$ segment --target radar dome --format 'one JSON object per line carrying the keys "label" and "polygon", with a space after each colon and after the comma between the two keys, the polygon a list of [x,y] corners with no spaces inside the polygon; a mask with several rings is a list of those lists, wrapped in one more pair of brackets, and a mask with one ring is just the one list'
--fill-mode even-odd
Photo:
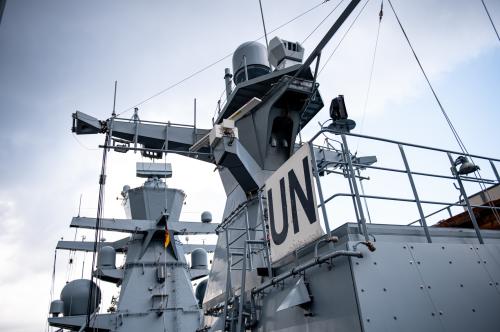
{"label": "radar dome", "polygon": [[92,288],[92,298],[90,312],[94,312],[100,303],[101,299],[101,291],[97,285],[89,280],[85,279],[77,279],[66,284],[61,293],[60,297],[64,304],[64,316],[83,315],[87,314],[91,286]]}
{"label": "radar dome", "polygon": [[204,211],[201,215],[201,221],[204,223],[210,223],[212,220],[212,214],[208,211]]}
{"label": "radar dome", "polygon": [[103,246],[99,251],[97,258],[97,267],[107,269],[105,268],[110,268],[114,269],[115,268],[116,258],[116,252],[114,248],[110,246]]}
{"label": "radar dome", "polygon": [[234,81],[236,85],[246,80],[245,67],[245,62],[247,67],[248,79],[252,79],[269,73],[271,71],[269,65],[266,48],[263,44],[253,41],[242,43],[233,53],[232,64],[233,62]]}
{"label": "radar dome", "polygon": [[49,312],[54,317],[58,317],[59,315],[60,314],[64,312],[64,302],[61,300],[55,300],[51,302]]}
{"label": "radar dome", "polygon": [[194,269],[207,269],[208,267],[208,257],[207,253],[204,249],[200,248],[199,248],[192,250],[191,257],[191,268]]}

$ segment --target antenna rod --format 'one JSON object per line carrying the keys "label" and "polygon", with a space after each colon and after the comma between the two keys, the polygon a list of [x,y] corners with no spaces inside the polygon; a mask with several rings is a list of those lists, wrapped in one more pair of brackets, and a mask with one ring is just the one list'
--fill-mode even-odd
{"label": "antenna rod", "polygon": [[[261,0],[259,0],[259,3],[261,15],[263,26],[264,34],[266,45],[266,51],[269,52],[269,47],[268,42],[267,33],[264,16],[263,11],[262,3]],[[269,66],[271,67],[270,63]]]}
{"label": "antenna rod", "polygon": [[115,117],[116,115],[115,109],[116,107],[116,103],[117,87],[117,82],[115,79],[114,90],[114,94],[113,107],[112,116]]}
{"label": "antenna rod", "polygon": [[197,102],[195,97],[194,99],[194,121],[193,138],[193,144],[197,142],[197,130],[196,126],[197,118]]}
{"label": "antenna rod", "polygon": [[79,204],[78,213],[78,217],[80,217],[81,208],[82,196],[83,194],[80,195]]}

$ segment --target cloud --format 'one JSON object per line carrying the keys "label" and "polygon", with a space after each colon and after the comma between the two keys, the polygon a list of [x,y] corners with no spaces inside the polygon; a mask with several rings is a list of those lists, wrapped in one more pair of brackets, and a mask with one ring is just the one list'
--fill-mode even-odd
{"label": "cloud", "polygon": [[[97,202],[97,182],[102,151],[87,150],[70,137],[70,115],[76,108],[103,119],[111,115],[113,80],[118,80],[117,110],[123,110],[148,97],[234,50],[242,42],[255,39],[263,33],[258,6],[250,6],[242,14],[240,2],[200,2],[196,4],[153,2],[147,6],[133,2],[94,1],[81,4],[53,0],[49,2],[8,2],[0,31],[0,43],[4,46],[0,55],[0,102],[2,107],[0,165],[0,221],[3,231],[0,235],[0,259],[7,263],[0,273],[1,289],[7,308],[0,313],[1,328],[9,331],[35,330],[43,323],[50,286],[53,248],[60,237],[72,239],[75,232],[68,227],[71,217],[77,214],[79,198],[83,193],[82,215],[94,216]],[[410,2],[393,0],[399,15],[433,83],[440,84],[451,72],[499,47],[479,3],[467,1],[427,1]],[[429,92],[387,5],[381,31],[373,84],[367,115],[372,125],[368,128],[392,135],[398,128],[386,118],[403,105],[420,100]],[[338,93],[346,94],[350,114],[357,120],[361,118],[373,49],[379,2],[372,0],[320,77],[321,91],[326,103]],[[193,98],[197,98],[199,127],[208,128],[219,96],[223,90],[223,70],[232,62],[228,59],[140,107],[141,119],[189,123],[193,122]],[[222,218],[224,194],[218,175],[213,172],[213,166],[178,156],[169,156],[168,161],[173,163],[174,177],[168,181],[169,186],[182,189],[187,193],[184,220],[197,220],[202,211],[210,209],[216,222]],[[111,154],[109,158],[105,216],[124,217],[122,208],[116,198],[124,184],[138,186],[142,181],[134,178],[134,163],[141,160],[139,154]],[[275,33],[286,39],[301,41],[336,3],[331,1]],[[275,27],[311,7],[309,2],[266,2],[264,8],[267,27]],[[334,14],[306,43],[306,51],[310,51],[333,22]],[[77,137],[85,146],[95,148],[104,138],[98,135]],[[61,257],[57,280],[59,289],[65,277],[66,252]],[[500,17],[500,4],[489,1],[493,17]],[[421,129],[404,127],[408,135],[417,138]],[[323,62],[338,40],[338,35],[323,53]],[[30,301],[30,315],[26,318],[26,301]],[[313,122],[327,117],[325,109]]]}

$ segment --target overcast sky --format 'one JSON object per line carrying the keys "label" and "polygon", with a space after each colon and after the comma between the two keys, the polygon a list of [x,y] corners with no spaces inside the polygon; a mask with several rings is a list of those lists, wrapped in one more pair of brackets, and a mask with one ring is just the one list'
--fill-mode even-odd
{"label": "overcast sky", "polygon": [[[0,170],[0,260],[4,263],[0,273],[0,331],[36,331],[45,326],[54,249],[58,238],[72,239],[75,231],[68,228],[71,217],[77,214],[80,194],[82,198],[81,215],[95,216],[101,151],[95,148],[105,137],[73,137],[70,131],[72,111],[79,110],[103,119],[109,117],[112,107],[113,81],[118,80],[117,111],[125,110],[196,71],[233,52],[240,43],[262,37],[262,29],[258,1],[126,1],[8,0],[0,27],[0,138],[2,142]],[[404,25],[446,109],[470,152],[499,157],[498,134],[500,95],[500,45],[479,0],[430,0],[414,1],[392,0]],[[363,111],[377,27],[380,1],[371,0],[319,77],[320,90],[326,103],[338,94],[344,94],[351,117],[358,122],[357,132],[435,146],[458,148],[416,64],[387,3],[385,4],[372,86],[365,115]],[[198,126],[208,128],[219,97],[224,90],[223,71],[232,64],[230,57],[178,86],[140,106],[140,119],[192,123],[193,98],[198,100]],[[225,204],[222,186],[213,166],[170,155],[167,160],[173,163],[174,176],[168,185],[183,189],[187,194],[183,220],[198,220],[201,211],[210,210],[219,221]],[[105,217],[123,217],[122,207],[116,199],[123,185],[139,186],[142,182],[134,177],[134,162],[142,160],[138,154],[111,154],[109,158]],[[270,35],[301,42],[340,0],[331,0]],[[321,1],[262,1],[268,31],[313,7]],[[78,278],[78,267],[67,273],[67,253],[59,252],[56,296],[67,278]],[[308,54],[335,20],[338,10],[303,44]],[[486,0],[495,23],[500,28],[500,0]],[[310,136],[317,128],[317,122],[327,120],[326,107],[304,132]],[[345,26],[324,51],[323,60],[330,54],[344,32]],[[368,145],[354,143],[362,154],[379,154]],[[413,161],[421,167],[434,161],[426,159]],[[334,217],[334,227],[348,220]],[[381,223],[387,215],[374,211]]]}

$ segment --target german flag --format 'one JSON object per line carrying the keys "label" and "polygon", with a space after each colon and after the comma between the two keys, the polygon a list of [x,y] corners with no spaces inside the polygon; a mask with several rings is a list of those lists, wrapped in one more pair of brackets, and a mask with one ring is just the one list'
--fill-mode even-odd
{"label": "german flag", "polygon": [[164,248],[167,248],[169,246],[170,242],[170,233],[168,229],[167,222],[165,224],[165,233],[164,244]]}

